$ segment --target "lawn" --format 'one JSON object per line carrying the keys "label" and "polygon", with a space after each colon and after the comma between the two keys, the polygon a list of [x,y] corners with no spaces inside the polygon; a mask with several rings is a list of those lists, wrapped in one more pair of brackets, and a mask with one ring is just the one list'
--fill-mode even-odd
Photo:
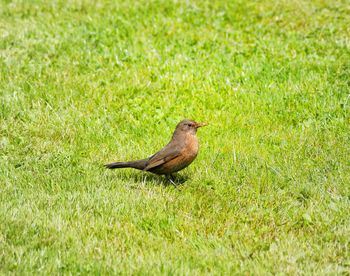
{"label": "lawn", "polygon": [[[0,275],[124,274],[213,275],[236,274],[260,275],[271,274],[349,274],[350,270],[350,9],[348,1],[299,0],[225,1],[101,1],[82,1],[0,0]],[[102,164],[148,157],[168,142],[177,123],[185,118],[208,122],[208,127],[199,129],[200,153],[191,166],[179,173],[181,180],[176,188],[161,177],[130,169],[107,171]]]}

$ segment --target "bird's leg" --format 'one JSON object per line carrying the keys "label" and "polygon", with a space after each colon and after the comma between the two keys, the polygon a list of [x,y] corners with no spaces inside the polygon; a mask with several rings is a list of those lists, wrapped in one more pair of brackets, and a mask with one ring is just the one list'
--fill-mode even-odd
{"label": "bird's leg", "polygon": [[175,180],[173,175],[172,174],[168,174],[167,176],[166,174],[166,179],[172,184],[176,187],[176,183],[173,181]]}

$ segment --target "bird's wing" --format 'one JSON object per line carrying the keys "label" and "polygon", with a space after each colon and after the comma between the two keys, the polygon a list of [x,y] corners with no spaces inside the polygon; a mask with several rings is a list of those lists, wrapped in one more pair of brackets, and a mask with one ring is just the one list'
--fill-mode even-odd
{"label": "bird's wing", "polygon": [[144,169],[146,171],[150,169],[154,168],[163,164],[175,158],[180,155],[181,152],[180,151],[178,148],[178,147],[172,145],[168,145],[160,151],[154,155],[150,157],[150,158],[147,165]]}

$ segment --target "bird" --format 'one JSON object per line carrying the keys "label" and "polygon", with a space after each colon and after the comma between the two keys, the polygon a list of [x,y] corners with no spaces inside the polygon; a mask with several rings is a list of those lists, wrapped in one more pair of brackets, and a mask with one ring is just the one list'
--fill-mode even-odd
{"label": "bird", "polygon": [[199,123],[192,120],[185,119],[178,123],[170,141],[164,148],[147,158],[133,161],[121,162],[117,162],[105,164],[105,167],[109,169],[126,168],[132,168],[153,173],[159,175],[165,175],[170,182],[174,184],[173,179],[173,174],[185,168],[191,164],[197,156],[199,148],[199,143],[196,134],[198,128],[209,125],[206,123]]}

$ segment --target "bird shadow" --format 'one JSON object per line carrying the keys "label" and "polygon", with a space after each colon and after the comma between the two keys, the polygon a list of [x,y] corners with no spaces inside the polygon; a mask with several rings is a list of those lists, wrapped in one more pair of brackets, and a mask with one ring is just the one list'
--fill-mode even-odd
{"label": "bird shadow", "polygon": [[164,176],[156,175],[148,173],[136,173],[124,174],[124,173],[119,175],[119,177],[121,177],[125,180],[129,180],[137,183],[151,185],[161,185],[165,187],[178,187],[184,184],[189,178],[187,175],[173,175],[172,181]]}

